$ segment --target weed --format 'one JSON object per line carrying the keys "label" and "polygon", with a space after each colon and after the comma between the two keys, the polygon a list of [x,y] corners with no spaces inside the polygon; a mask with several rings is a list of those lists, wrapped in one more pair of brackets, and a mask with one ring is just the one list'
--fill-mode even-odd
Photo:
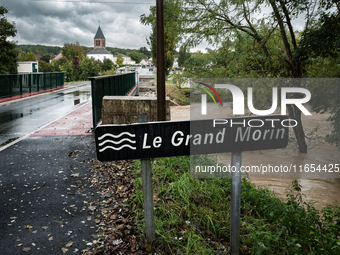
{"label": "weed", "polygon": [[[152,246],[153,250],[159,254],[225,254],[229,252],[231,183],[230,179],[194,179],[190,177],[190,157],[175,157],[152,160],[153,180],[154,190],[157,194],[154,204],[155,210],[155,225],[157,237]],[[259,188],[246,179],[242,179],[241,208],[241,250],[243,254],[340,254],[340,231],[340,208],[334,205],[329,205],[320,212],[314,208],[314,202],[305,202],[301,186],[297,180],[293,181],[291,188],[287,190],[287,197],[285,201],[268,189]],[[140,176],[140,161],[134,161],[134,169],[136,193],[130,197],[130,203],[136,203],[137,217],[136,221],[142,236],[144,231],[144,221],[142,192]],[[210,158],[205,158],[201,160],[205,162]]]}

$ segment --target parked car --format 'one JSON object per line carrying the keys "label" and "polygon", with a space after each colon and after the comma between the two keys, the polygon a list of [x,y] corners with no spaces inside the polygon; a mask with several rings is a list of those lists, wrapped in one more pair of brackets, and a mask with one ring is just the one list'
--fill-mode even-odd
{"label": "parked car", "polygon": [[153,71],[153,67],[151,67],[150,66],[149,71]]}
{"label": "parked car", "polygon": [[135,72],[136,70],[136,68],[135,67],[131,67],[131,72]]}

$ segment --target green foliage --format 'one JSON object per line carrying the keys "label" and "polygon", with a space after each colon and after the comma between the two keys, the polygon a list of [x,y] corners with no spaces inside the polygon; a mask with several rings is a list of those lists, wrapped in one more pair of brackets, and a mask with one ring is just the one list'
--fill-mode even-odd
{"label": "green foliage", "polygon": [[6,16],[5,16],[8,12],[8,11],[5,7],[1,6],[0,7],[0,74],[5,74],[18,71],[17,70],[17,55],[18,53],[16,49],[16,44],[12,41],[8,41],[8,37],[15,37],[17,31],[15,28],[15,24],[13,23],[8,22]]}
{"label": "green foliage", "polygon": [[79,58],[83,56],[83,50],[82,46],[80,46],[79,42],[74,43],[76,44],[69,43],[65,43],[63,48],[62,49],[62,55],[66,57],[68,60],[72,60],[74,57],[78,57]]}
{"label": "green foliage", "polygon": [[140,63],[142,59],[147,58],[147,56],[143,53],[136,51],[133,51],[131,52],[128,53],[129,58],[130,56],[132,60],[136,61],[136,63]]}
{"label": "green foliage", "polygon": [[101,64],[101,69],[103,72],[111,70],[115,67],[113,62],[109,59],[104,59],[104,60]]}
{"label": "green foliage", "polygon": [[[340,7],[339,1],[333,0],[320,0],[319,12],[321,13],[320,18],[313,27],[304,31],[299,42],[299,46],[296,52],[296,56],[304,60],[305,66],[305,77],[321,78],[340,77],[340,13],[339,15]],[[333,85],[320,88],[323,85],[319,84],[310,88],[313,96],[313,109],[318,112],[324,112],[328,110],[333,114],[328,120],[332,122],[333,130],[326,136],[326,140],[331,143],[336,145],[340,149],[340,104],[339,87],[334,81]]]}
{"label": "green foliage", "polygon": [[20,52],[18,59],[18,61],[35,61],[37,60],[35,55],[31,52],[26,53],[24,52]]}
{"label": "green foliage", "polygon": [[180,50],[179,48],[178,60],[178,64],[180,68],[184,67],[184,64],[186,60],[190,57],[190,54],[186,45],[181,45]]}
{"label": "green foliage", "polygon": [[51,54],[47,53],[45,54],[42,56],[41,56],[40,60],[45,61],[47,63],[49,63],[51,56]]}
{"label": "green foliage", "polygon": [[52,72],[53,70],[52,71],[52,66],[44,61],[43,60],[39,60],[38,63],[39,72]]}
{"label": "green foliage", "polygon": [[139,51],[142,55],[143,54],[148,58],[152,57],[151,56],[151,52],[145,47],[140,47]]}
{"label": "green foliage", "polygon": [[339,57],[340,51],[340,6],[339,1],[333,0],[321,0],[319,6],[320,18],[314,26],[309,29],[307,29],[302,33],[301,38],[298,49],[296,51],[296,56],[301,58],[305,60],[309,58],[322,57]]}
{"label": "green foliage", "polygon": [[[192,179],[188,171],[190,167],[190,157],[175,157],[152,160],[154,198],[156,239],[153,243],[153,251],[162,254],[224,254],[229,252],[230,228],[230,211],[231,183],[230,179]],[[329,205],[320,212],[315,209],[312,202],[308,203],[304,202],[300,184],[295,180],[287,193],[286,201],[279,198],[271,191],[257,187],[245,179],[242,179],[241,208],[241,248],[242,254],[339,254],[340,250],[340,207],[333,205]],[[140,161],[134,161],[134,171],[136,192],[134,196],[129,198],[129,203],[136,203],[137,224],[142,236],[144,231],[143,200]]]}
{"label": "green foliage", "polygon": [[43,55],[48,54],[53,55],[57,55],[60,50],[61,52],[62,47],[57,46],[53,46],[35,45],[18,45],[16,46],[18,50],[18,51],[23,52],[27,52],[25,53],[32,52],[38,55],[38,53],[43,56]]}
{"label": "green foliage", "polygon": [[[165,0],[164,3],[164,40],[165,50],[164,48],[165,66],[166,74],[168,75],[172,67],[174,60],[174,56],[176,52],[176,47],[181,37],[179,36],[181,28],[179,20],[181,1],[175,0]],[[147,42],[151,49],[151,55],[153,59],[153,64],[157,67],[157,57],[156,34],[157,34],[156,27],[156,6],[150,6],[150,13],[147,17],[144,13],[140,19],[141,23],[145,25],[151,25],[152,31]]]}
{"label": "green foliage", "polygon": [[64,72],[65,76],[66,76],[66,80],[67,82],[74,81],[75,79],[75,74],[73,68],[73,63],[69,60],[65,62],[61,65],[59,65],[60,72]]}
{"label": "green foliage", "polygon": [[119,54],[117,57],[116,64],[118,65],[122,65],[124,61],[124,58]]}
{"label": "green foliage", "polygon": [[89,77],[99,76],[100,66],[101,62],[100,61],[96,61],[92,58],[85,58],[81,60],[79,64],[79,68],[78,73],[80,81],[81,80],[88,80],[88,76]]}

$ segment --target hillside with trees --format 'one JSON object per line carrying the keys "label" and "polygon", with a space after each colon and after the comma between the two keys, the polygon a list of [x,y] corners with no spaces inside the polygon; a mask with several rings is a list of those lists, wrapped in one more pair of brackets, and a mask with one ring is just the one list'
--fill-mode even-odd
{"label": "hillside with trees", "polygon": [[[46,62],[47,58],[46,56],[50,56],[49,57],[57,55],[61,50],[62,52],[63,47],[57,46],[34,45],[16,45],[16,48],[18,52],[22,52],[26,54],[32,53],[36,56],[41,56],[39,57],[45,56],[43,60]],[[142,59],[151,57],[151,52],[145,47],[141,47],[138,49],[125,49],[114,47],[106,47],[107,50],[110,51],[113,55],[122,54],[129,56],[133,60],[137,62],[135,63],[139,63]],[[86,52],[90,51],[94,48],[93,47],[81,46],[84,51]]]}

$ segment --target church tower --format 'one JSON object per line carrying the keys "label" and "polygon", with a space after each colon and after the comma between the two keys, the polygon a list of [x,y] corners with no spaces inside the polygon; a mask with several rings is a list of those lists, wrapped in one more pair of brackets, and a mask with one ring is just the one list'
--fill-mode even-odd
{"label": "church tower", "polygon": [[100,27],[100,25],[94,38],[94,49],[87,53],[86,56],[90,58],[94,58],[95,60],[99,60],[103,62],[106,59],[110,59],[113,63],[114,59],[112,53],[107,50],[106,49],[106,40]]}
{"label": "church tower", "polygon": [[94,38],[94,48],[105,48],[106,46],[105,42],[105,38],[101,29],[100,26],[99,26],[96,34]]}

